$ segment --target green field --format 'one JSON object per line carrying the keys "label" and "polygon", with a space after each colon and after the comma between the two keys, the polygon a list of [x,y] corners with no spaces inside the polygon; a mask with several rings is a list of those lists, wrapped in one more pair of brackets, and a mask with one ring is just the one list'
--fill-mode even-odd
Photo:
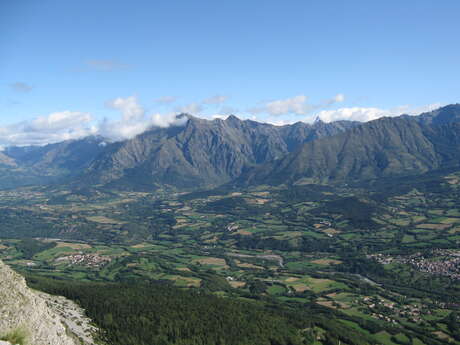
{"label": "green field", "polygon": [[[47,204],[51,194],[66,192],[41,189],[16,195],[0,191],[1,221],[5,229],[0,234],[0,257],[16,269],[28,274],[90,282],[142,282],[166,284],[185,290],[196,290],[231,299],[251,301],[298,311],[308,307],[326,320],[334,320],[333,330],[327,330],[327,325],[307,327],[315,344],[329,344],[324,335],[344,327],[351,334],[361,334],[366,344],[442,344],[444,335],[458,344],[460,335],[452,320],[459,317],[456,307],[460,302],[460,287],[455,270],[443,271],[446,262],[453,262],[459,253],[460,229],[460,200],[457,189],[433,179],[437,183],[410,181],[404,188],[374,187],[370,189],[342,187],[324,189],[317,186],[265,187],[233,193],[228,191],[191,194],[114,192],[102,199],[69,198]],[[438,271],[431,272],[432,262]]]}

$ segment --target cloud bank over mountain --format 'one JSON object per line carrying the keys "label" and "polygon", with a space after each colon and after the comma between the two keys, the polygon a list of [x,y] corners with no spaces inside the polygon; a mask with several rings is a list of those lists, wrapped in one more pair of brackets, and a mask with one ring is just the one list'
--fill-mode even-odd
{"label": "cloud bank over mountain", "polygon": [[0,127],[0,146],[19,145],[41,145],[65,140],[76,139],[97,133],[98,129],[92,124],[93,118],[89,113],[66,111],[52,113],[46,116],[41,116],[37,117],[31,121],[24,121]]}
{"label": "cloud bank over mountain", "polygon": [[331,122],[341,120],[345,120],[365,122],[375,120],[382,117],[395,117],[403,114],[412,115],[417,115],[421,113],[431,111],[442,106],[440,103],[436,103],[418,107],[412,107],[407,105],[389,109],[383,109],[372,107],[357,107],[341,108],[334,110],[323,110],[316,114],[318,118],[325,122]]}
{"label": "cloud bank over mountain", "polygon": [[293,97],[265,102],[244,112],[225,104],[230,97],[218,94],[197,102],[193,102],[185,105],[173,105],[178,99],[173,96],[162,97],[154,100],[155,104],[167,105],[164,112],[147,111],[136,96],[120,97],[109,100],[105,104],[106,108],[119,113],[118,116],[97,120],[92,113],[66,110],[36,117],[31,120],[0,126],[0,147],[32,145],[43,145],[67,140],[76,139],[91,135],[100,135],[115,141],[130,139],[152,127],[159,127],[180,126],[186,124],[187,118],[177,118],[178,113],[188,113],[192,115],[209,119],[224,118],[231,113],[243,118],[280,125],[292,123],[300,120],[304,122],[312,122],[318,117],[325,122],[331,122],[339,120],[349,120],[366,122],[385,116],[390,117],[406,114],[414,115],[438,108],[442,104],[432,104],[420,107],[402,106],[390,109],[382,109],[374,107],[344,107],[336,109],[327,109],[331,106],[344,102],[345,98],[344,94],[339,94],[315,104],[309,102],[308,96],[298,95]]}
{"label": "cloud bank over mountain", "polygon": [[105,104],[110,108],[117,110],[121,113],[121,119],[115,121],[106,119],[98,125],[98,134],[114,140],[121,140],[131,138],[145,131],[151,127],[160,127],[164,128],[172,125],[179,126],[185,124],[187,118],[177,118],[177,114],[172,112],[163,114],[157,113],[147,115],[145,110],[139,103],[137,97],[133,96],[125,98],[117,98],[110,101]]}
{"label": "cloud bank over mountain", "polygon": [[4,126],[0,126],[0,147],[10,146],[41,145],[85,137],[91,135],[100,135],[113,140],[122,140],[131,138],[145,131],[152,126],[161,127],[167,127],[173,125],[182,125],[186,122],[187,118],[176,118],[176,113],[171,112],[163,114],[159,113],[147,114],[145,110],[139,103],[137,97],[132,96],[124,98],[117,98],[107,102],[106,106],[119,112],[121,116],[117,119],[107,119],[97,122],[90,113],[78,112],[66,110],[52,113],[46,116],[39,116],[29,121],[22,121],[17,123]]}

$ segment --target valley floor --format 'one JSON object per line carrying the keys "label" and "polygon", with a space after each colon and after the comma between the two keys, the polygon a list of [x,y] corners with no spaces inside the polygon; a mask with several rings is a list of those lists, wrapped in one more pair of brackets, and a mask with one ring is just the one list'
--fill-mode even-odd
{"label": "valley floor", "polygon": [[[374,187],[345,187],[337,188],[310,185],[287,188],[262,187],[243,191],[218,191],[183,193],[124,193],[109,191],[93,191],[87,195],[66,190],[50,191],[37,189],[0,193],[1,222],[3,226],[0,248],[2,258],[19,270],[38,276],[89,282],[140,282],[165,283],[180,288],[204,291],[209,294],[247,301],[255,300],[293,310],[305,308],[317,314],[332,317],[337,323],[332,331],[318,320],[308,331],[317,344],[330,344],[327,334],[337,335],[339,327],[357,332],[368,344],[425,344],[460,343],[459,323],[460,293],[459,275],[460,207],[460,174],[446,174],[413,181]],[[81,336],[92,327],[83,325]]]}

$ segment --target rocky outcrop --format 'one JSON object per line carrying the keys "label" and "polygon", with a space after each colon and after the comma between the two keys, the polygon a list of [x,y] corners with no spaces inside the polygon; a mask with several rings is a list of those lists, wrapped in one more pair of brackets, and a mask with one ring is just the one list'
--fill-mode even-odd
{"label": "rocky outcrop", "polygon": [[5,341],[0,340],[0,345],[14,345],[10,343],[11,342]]}
{"label": "rocky outcrop", "polygon": [[26,284],[25,279],[0,261],[0,339],[7,341],[13,341],[8,338],[14,338],[13,334],[19,334],[16,338],[24,338],[21,342],[25,345],[72,345],[89,344],[94,343],[90,337],[88,341],[80,341],[64,321],[62,316],[51,307],[48,299],[55,299],[56,297],[33,291]]}

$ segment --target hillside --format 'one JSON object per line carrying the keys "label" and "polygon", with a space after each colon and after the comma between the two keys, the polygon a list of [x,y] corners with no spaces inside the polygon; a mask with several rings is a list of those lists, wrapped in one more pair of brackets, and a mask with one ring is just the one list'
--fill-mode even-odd
{"label": "hillside", "polygon": [[225,120],[218,119],[211,121],[197,118],[187,115],[189,119],[184,127],[154,128],[132,139],[111,145],[95,160],[84,174],[81,180],[86,184],[109,184],[118,187],[153,189],[155,185],[172,185],[176,187],[192,188],[202,186],[219,185],[237,177],[248,168],[279,158],[295,149],[302,143],[322,137],[336,134],[357,125],[357,123],[344,121],[328,124],[317,122],[312,125],[299,122],[293,125],[278,127],[273,125],[247,120],[243,121],[232,115]]}
{"label": "hillside", "polygon": [[53,171],[59,171],[63,174],[72,175],[86,168],[92,160],[96,158],[99,153],[101,153],[106,145],[106,139],[96,136],[91,136],[77,140],[69,140],[53,144],[42,146],[8,147],[4,152],[15,164],[25,168],[33,169],[37,171],[46,172],[53,175]]}
{"label": "hillside", "polygon": [[0,261],[0,340],[12,341],[24,345],[77,345],[94,344],[91,334],[95,330],[89,326],[89,321],[82,315],[80,310],[74,303],[58,297],[36,292],[28,288],[23,277],[16,273]]}
{"label": "hillside", "polygon": [[383,118],[365,123],[346,121],[326,123],[318,120],[311,124],[299,122],[291,125],[277,126],[230,116],[226,119],[205,120],[184,114],[178,116],[189,118],[183,126],[153,127],[132,139],[111,143],[100,137],[90,137],[43,146],[15,147],[6,148],[0,156],[0,187],[5,188],[31,185],[70,184],[75,188],[94,186],[102,186],[123,190],[149,191],[164,187],[172,187],[180,189],[192,189],[217,186],[229,183],[235,186],[290,183],[332,183],[364,181],[384,177],[414,175],[429,171],[458,165],[460,105],[450,105],[419,116],[404,115],[392,118]]}
{"label": "hillside", "polygon": [[297,150],[280,159],[255,168],[245,173],[237,179],[236,185],[296,183],[314,182],[329,183],[349,182],[369,180],[383,177],[420,174],[435,169],[458,166],[460,162],[460,127],[457,114],[460,106],[456,105],[440,109],[434,112],[417,117],[405,116],[394,118],[383,118],[369,122],[337,135],[309,142],[303,145]]}
{"label": "hillside", "polygon": [[104,138],[91,136],[82,139],[65,141],[58,143],[41,146],[7,147],[4,152],[0,152],[0,188],[11,188],[34,185],[45,185],[64,181],[82,173],[89,165],[104,149],[106,145]]}

